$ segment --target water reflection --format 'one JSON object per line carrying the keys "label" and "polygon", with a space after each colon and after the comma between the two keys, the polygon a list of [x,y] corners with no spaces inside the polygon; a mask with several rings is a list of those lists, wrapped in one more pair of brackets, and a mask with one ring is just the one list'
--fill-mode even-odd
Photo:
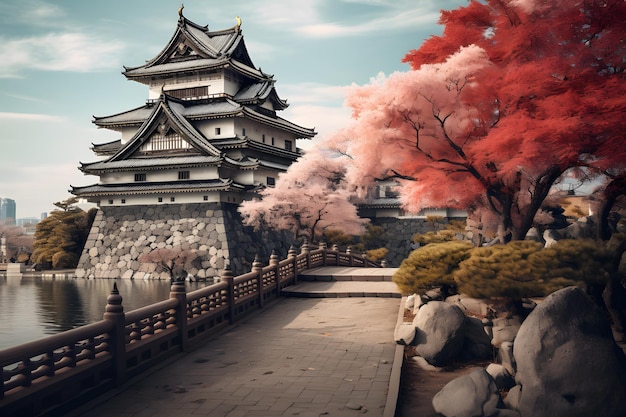
{"label": "water reflection", "polygon": [[[90,280],[67,277],[56,277],[36,275],[25,275],[21,277],[12,277],[0,276],[0,349],[20,344],[97,321],[102,319],[107,300],[115,281],[123,301],[123,305],[126,312],[169,298],[170,281],[118,280]],[[212,283],[186,283],[188,292]]]}

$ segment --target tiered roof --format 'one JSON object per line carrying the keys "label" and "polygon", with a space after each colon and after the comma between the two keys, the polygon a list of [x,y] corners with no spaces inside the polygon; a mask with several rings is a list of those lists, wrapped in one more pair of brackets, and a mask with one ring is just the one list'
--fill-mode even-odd
{"label": "tiered roof", "polygon": [[[194,126],[194,122],[212,119],[244,118],[289,133],[297,138],[311,138],[316,134],[314,130],[297,125],[276,115],[276,110],[284,110],[289,105],[277,95],[273,77],[255,68],[244,42],[239,20],[237,26],[221,31],[209,31],[208,27],[195,24],[179,13],[177,28],[165,48],[153,58],[139,67],[125,67],[123,74],[129,79],[154,86],[154,81],[168,76],[206,73],[223,69],[236,74],[240,84],[239,90],[233,95],[223,93],[199,99],[185,100],[170,96],[162,89],[160,97],[136,108],[108,116],[94,118],[93,123],[100,127],[116,130],[136,129],[135,135],[127,141],[118,140],[91,146],[94,153],[107,158],[98,162],[81,163],[79,169],[86,174],[101,175],[111,172],[152,171],[214,166],[245,170],[262,167],[283,171],[300,156],[299,152],[264,144],[245,136],[236,136],[210,140]],[[204,181],[150,182],[119,184],[99,184],[83,187],[72,187],[72,194],[90,197],[132,193],[183,192],[226,190],[245,190],[251,186],[239,184],[228,178],[217,178]],[[160,134],[175,134],[187,143],[185,147],[163,153],[145,152],[145,146],[156,132]]]}

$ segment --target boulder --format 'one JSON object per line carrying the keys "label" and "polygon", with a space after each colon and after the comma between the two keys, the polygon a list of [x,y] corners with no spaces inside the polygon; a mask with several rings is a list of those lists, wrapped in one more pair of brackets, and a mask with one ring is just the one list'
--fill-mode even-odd
{"label": "boulder", "polygon": [[481,320],[473,317],[466,317],[466,319],[462,329],[464,338],[463,347],[461,354],[461,359],[465,361],[476,359],[488,359],[493,357],[493,348],[491,344],[491,339],[488,335]]}
{"label": "boulder", "polygon": [[501,365],[507,370],[510,375],[515,376],[516,372],[516,364],[515,359],[513,355],[513,342],[503,342],[498,349],[498,354]]}
{"label": "boulder", "polygon": [[525,240],[535,241],[538,242],[543,243],[543,240],[537,228],[535,227],[531,227],[533,228],[530,228],[526,235]]}
{"label": "boulder", "polygon": [[416,328],[416,334],[415,338],[416,352],[423,357],[431,364],[437,366],[445,365],[458,358],[463,347],[464,337],[464,333],[463,328],[465,323],[466,317],[458,306],[451,305],[441,301],[431,301],[420,308],[415,317],[413,323]]}
{"label": "boulder", "polygon": [[515,381],[511,374],[509,373],[503,365],[499,364],[492,363],[487,366],[486,371],[494,380],[498,389],[507,391],[515,385]]}
{"label": "boulder", "polygon": [[493,337],[491,342],[493,346],[498,347],[504,342],[513,342],[518,332],[521,325],[522,321],[518,316],[513,316],[509,318],[505,317],[497,318],[493,319],[493,324],[492,331]]}
{"label": "boulder", "polygon": [[568,287],[550,295],[532,311],[520,328],[514,343],[513,351],[517,366],[516,381],[521,387],[519,398],[519,409],[522,417],[564,416],[573,417],[593,416],[615,417],[626,416],[626,359],[623,352],[614,342],[609,324],[602,312],[580,288]]}
{"label": "boulder", "polygon": [[468,374],[457,378],[451,381],[447,384],[433,397],[432,404],[435,411],[440,414],[447,417],[474,417],[479,416],[490,417],[499,415],[499,409],[503,407],[503,404],[495,382],[484,369],[476,369]]}
{"label": "boulder", "polygon": [[454,304],[460,307],[463,312],[468,315],[479,316],[488,316],[490,308],[488,304],[483,300],[470,297],[464,294],[456,294],[446,298],[445,300],[447,303]]}
{"label": "boulder", "polygon": [[545,242],[545,247],[548,248],[552,246],[558,242],[561,238],[560,234],[554,230],[552,229],[548,229],[544,231],[543,235],[543,239]]}
{"label": "boulder", "polygon": [[415,325],[411,323],[401,323],[395,328],[394,337],[397,344],[408,346],[412,343],[415,337],[416,331]]}

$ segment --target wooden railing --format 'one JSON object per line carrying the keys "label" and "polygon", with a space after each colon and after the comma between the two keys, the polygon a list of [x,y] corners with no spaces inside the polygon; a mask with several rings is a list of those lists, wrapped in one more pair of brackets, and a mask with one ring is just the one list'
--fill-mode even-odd
{"label": "wooden railing", "polygon": [[351,253],[341,253],[336,248],[328,249],[323,245],[312,251],[308,244],[304,244],[299,255],[292,249],[286,259],[279,261],[275,254],[270,257],[269,265],[264,266],[255,258],[251,272],[235,277],[228,268],[223,272],[220,282],[186,294],[184,281],[172,283],[169,299],[138,309],[124,313],[120,295],[115,284],[108,298],[103,320],[28,343],[0,351],[0,364],[2,368],[2,389],[0,393],[0,416],[31,416],[58,415],[108,390],[118,386],[156,364],[181,352],[189,350],[227,326],[258,310],[268,303],[279,298],[282,289],[297,282],[298,274],[308,269],[323,266],[349,266],[380,267],[375,263]]}

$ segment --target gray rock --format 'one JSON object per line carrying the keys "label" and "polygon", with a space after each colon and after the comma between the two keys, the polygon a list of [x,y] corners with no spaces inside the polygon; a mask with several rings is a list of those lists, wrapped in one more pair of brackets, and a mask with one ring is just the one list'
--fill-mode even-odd
{"label": "gray rock", "polygon": [[503,365],[499,364],[492,363],[487,366],[486,371],[494,380],[498,389],[504,390],[508,390],[515,385],[515,381],[513,377],[506,369]]}
{"label": "gray rock", "polygon": [[419,309],[413,322],[416,328],[416,334],[415,338],[416,352],[427,360],[431,364],[437,366],[442,366],[458,358],[463,347],[464,336],[463,329],[465,321],[465,316],[459,307],[440,301],[431,301]]}
{"label": "gray rock", "polygon": [[594,416],[615,417],[626,416],[626,358],[613,339],[609,324],[603,314],[579,287],[568,287],[552,294],[536,307],[523,323],[516,338],[513,351],[517,365],[516,383],[521,386],[519,409],[523,417],[565,416],[572,417]]}
{"label": "gray rock", "polygon": [[548,229],[544,231],[543,236],[543,240],[545,241],[545,245],[543,245],[547,248],[552,246],[557,243],[557,241],[561,239],[561,237],[558,232],[552,229]]}
{"label": "gray rock", "polygon": [[467,317],[463,326],[463,334],[464,338],[463,347],[461,354],[461,358],[465,361],[475,359],[488,359],[493,357],[493,348],[491,344],[491,340],[487,333],[481,320],[473,317]]}
{"label": "gray rock", "polygon": [[408,346],[412,343],[415,337],[416,331],[415,325],[412,323],[401,323],[395,328],[394,335],[394,339],[397,344]]}
{"label": "gray rock", "polygon": [[531,227],[533,228],[530,228],[526,235],[525,240],[535,241],[538,242],[543,243],[543,241],[540,235],[539,236],[539,232],[536,227]]}
{"label": "gray rock", "polygon": [[516,372],[516,364],[515,359],[513,355],[513,342],[503,342],[500,346],[498,350],[499,360],[503,367],[508,371],[510,375],[515,376]]}
{"label": "gray rock", "polygon": [[519,410],[519,406],[521,394],[521,385],[515,385],[508,391],[507,395],[504,400],[504,403],[507,408],[515,410]]}
{"label": "gray rock", "polygon": [[413,356],[411,359],[414,363],[418,365],[421,369],[431,372],[441,372],[442,368],[434,366],[428,363],[423,357],[419,356]]}
{"label": "gray rock", "polygon": [[498,347],[504,342],[513,342],[518,332],[522,322],[520,318],[516,316],[509,318],[504,317],[493,319],[493,326],[492,330],[493,334],[493,337],[491,342],[493,346]]}
{"label": "gray rock", "polygon": [[435,411],[440,414],[447,417],[474,417],[479,416],[490,417],[498,415],[498,409],[504,407],[497,387],[494,381],[484,369],[476,369],[468,374],[455,379],[451,381],[447,384],[433,397],[432,404]]}
{"label": "gray rock", "polygon": [[467,315],[480,316],[487,316],[489,309],[489,305],[483,300],[473,298],[463,294],[458,294],[447,297],[445,301],[450,304],[454,304],[460,307],[463,312]]}

